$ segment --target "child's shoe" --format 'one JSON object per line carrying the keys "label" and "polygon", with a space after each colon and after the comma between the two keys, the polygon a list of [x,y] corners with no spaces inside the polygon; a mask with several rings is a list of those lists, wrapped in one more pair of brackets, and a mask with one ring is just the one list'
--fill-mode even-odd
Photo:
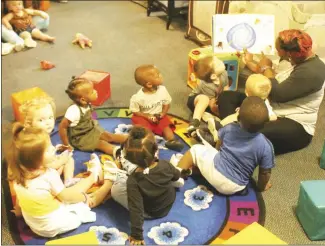
{"label": "child's shoe", "polygon": [[213,137],[215,142],[219,141],[218,130],[223,127],[220,122],[221,121],[218,121],[212,118],[210,118],[210,120],[209,118],[207,122],[208,124],[208,128]]}
{"label": "child's shoe", "polygon": [[13,51],[14,49],[14,45],[10,43],[1,43],[1,47],[2,45],[1,49],[2,55],[7,55]]}
{"label": "child's shoe", "polygon": [[92,172],[94,174],[95,178],[95,182],[103,183],[103,172],[102,168],[101,163],[98,156],[94,153],[92,155],[91,153],[91,158],[88,163],[87,167],[87,171]]}
{"label": "child's shoe", "polygon": [[15,44],[15,47],[14,48],[16,52],[22,51],[21,50],[25,47],[24,43],[19,43]]}
{"label": "child's shoe", "polygon": [[204,112],[202,116],[202,121],[207,122],[208,122],[208,119],[214,119],[218,121],[222,121],[217,117],[215,116],[210,113],[206,112]]}
{"label": "child's shoe", "polygon": [[195,130],[200,126],[200,121],[197,119],[193,119],[192,122],[191,120],[187,129],[187,133],[192,136],[192,133],[196,131]]}
{"label": "child's shoe", "polygon": [[165,147],[167,147],[169,149],[180,152],[184,147],[184,145],[180,142],[175,139],[167,141],[166,140]]}
{"label": "child's shoe", "polygon": [[215,140],[214,142],[214,137],[210,132],[208,128],[201,128],[196,130],[196,133],[199,141],[203,143],[205,146],[209,146],[215,148],[216,144]]}
{"label": "child's shoe", "polygon": [[183,187],[185,182],[183,178],[180,178],[176,181],[172,182],[172,186],[176,188],[180,188]]}

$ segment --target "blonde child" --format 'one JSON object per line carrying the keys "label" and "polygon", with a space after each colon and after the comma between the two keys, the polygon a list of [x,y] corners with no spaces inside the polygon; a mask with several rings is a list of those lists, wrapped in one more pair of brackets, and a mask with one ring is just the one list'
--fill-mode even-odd
{"label": "blonde child", "polygon": [[184,145],[176,139],[174,134],[175,126],[170,120],[167,115],[172,99],[163,83],[163,78],[159,70],[153,65],[142,65],[135,70],[135,82],[142,87],[138,92],[131,97],[130,104],[130,109],[133,113],[132,122],[135,125],[140,125],[152,130],[156,134],[164,137],[166,141],[165,146],[170,149],[177,151],[181,151],[183,149]]}
{"label": "blonde child", "polygon": [[123,143],[126,139],[128,135],[114,134],[106,131],[98,125],[98,122],[93,120],[91,115],[92,111],[91,102],[97,100],[97,93],[93,87],[93,83],[84,78],[74,78],[69,84],[67,90],[65,91],[74,103],[67,110],[59,126],[59,132],[63,145],[68,147],[69,149],[73,149],[73,147],[82,151],[86,151],[90,152],[96,150],[102,151],[107,154],[112,154],[117,148],[116,146],[111,144],[112,142],[119,143]]}
{"label": "blonde child", "polygon": [[[276,114],[273,111],[272,107],[269,102],[268,97],[272,87],[271,82],[267,77],[261,74],[251,74],[246,81],[245,90],[246,97],[255,96],[259,97],[264,100],[265,103],[268,110],[269,120],[274,122],[277,118]],[[237,120],[239,113],[237,108],[237,112],[233,114],[228,116],[224,119],[222,121],[218,122],[213,118],[209,118],[207,121],[209,130],[214,137],[215,141],[217,140],[218,136],[217,130],[221,127],[231,123]]]}
{"label": "blonde child", "polygon": [[166,216],[169,212],[175,200],[176,194],[174,183],[180,180],[181,172],[171,164],[164,160],[159,160],[156,158],[158,150],[154,135],[149,129],[139,126],[134,126],[129,133],[129,137],[125,143],[123,150],[125,155],[125,159],[133,164],[137,168],[127,175],[128,171],[122,172],[115,167],[115,172],[112,164],[104,172],[104,178],[112,180],[113,184],[106,180],[107,190],[101,189],[91,195],[92,204],[98,203],[98,199],[103,199],[111,188],[111,194],[113,199],[130,211],[131,228],[130,241],[131,245],[138,244],[144,244],[143,233],[143,222],[144,218],[160,218]]}
{"label": "blonde child", "polygon": [[[49,97],[38,97],[24,103],[20,108],[20,110],[24,117],[24,125],[26,128],[33,127],[39,128],[45,130],[49,134],[53,131],[55,123],[55,105],[53,99]],[[54,146],[50,143],[49,147],[46,151],[45,161],[45,165],[50,168],[55,168],[61,175],[63,172],[65,186],[68,187],[80,180],[73,178],[74,174],[74,160],[72,156],[72,152],[68,150],[63,151],[65,148],[61,145]],[[57,156],[56,152],[63,152]]]}
{"label": "blonde child", "polygon": [[55,38],[43,33],[34,25],[32,20],[32,16],[38,15],[45,19],[49,18],[48,14],[44,12],[39,10],[27,9],[24,8],[23,1],[6,1],[7,7],[10,12],[2,18],[2,23],[6,28],[10,30],[14,29],[21,38],[24,39],[24,43],[26,47],[36,47],[36,42],[32,38],[38,39],[43,41],[52,42],[56,39]]}
{"label": "blonde child", "polygon": [[13,140],[8,152],[7,161],[10,171],[8,177],[10,181],[13,181],[14,189],[17,195],[16,206],[12,212],[17,216],[23,215],[25,221],[32,231],[38,235],[45,237],[52,237],[69,231],[79,227],[81,223],[92,222],[96,221],[96,214],[90,211],[89,205],[91,205],[89,198],[85,191],[91,187],[97,181],[100,174],[101,167],[91,160],[88,170],[91,174],[86,178],[82,179],[79,183],[69,188],[65,188],[56,169],[45,167],[45,159],[46,151],[50,144],[50,139],[48,133],[41,129],[32,127],[26,128],[20,123],[14,123],[13,130]]}
{"label": "blonde child", "polygon": [[229,89],[229,82],[227,72],[224,63],[215,56],[207,56],[200,59],[195,63],[194,68],[194,72],[197,78],[200,79],[200,82],[194,90],[190,94],[188,98],[187,105],[189,109],[193,112],[193,119],[189,122],[188,133],[192,133],[200,126],[200,122],[203,115],[206,110],[209,111],[215,115],[219,115],[217,103],[218,103],[218,98],[222,91]]}

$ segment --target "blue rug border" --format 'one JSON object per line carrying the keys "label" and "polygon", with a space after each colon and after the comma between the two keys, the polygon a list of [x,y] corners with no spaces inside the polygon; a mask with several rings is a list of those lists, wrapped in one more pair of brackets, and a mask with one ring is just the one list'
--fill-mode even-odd
{"label": "blue rug border", "polygon": [[[18,221],[15,215],[9,211],[13,208],[12,198],[11,196],[9,183],[7,177],[8,170],[7,165],[5,158],[2,158],[1,175],[1,181],[4,198],[4,202],[6,207],[7,219],[11,236],[16,245],[25,245],[25,242],[21,239],[19,230],[18,229]],[[265,211],[266,213],[265,203],[263,198],[261,192],[257,191],[257,186],[255,180],[251,178],[251,183],[255,191],[259,208],[259,216],[258,223],[263,226],[265,222]],[[230,201],[229,196],[226,196],[227,207],[227,211],[226,218],[223,223],[218,233],[213,237],[206,242],[205,245],[209,244],[219,237],[226,225],[229,219],[230,214]],[[101,107],[99,108],[94,108],[94,111],[98,110],[109,109],[130,110],[126,107]],[[186,120],[181,117],[168,113],[168,115],[186,122],[189,120]],[[58,123],[65,116],[60,116],[56,118],[56,123]],[[107,117],[110,118],[131,118],[129,117]],[[51,135],[58,133],[55,131],[51,133]]]}

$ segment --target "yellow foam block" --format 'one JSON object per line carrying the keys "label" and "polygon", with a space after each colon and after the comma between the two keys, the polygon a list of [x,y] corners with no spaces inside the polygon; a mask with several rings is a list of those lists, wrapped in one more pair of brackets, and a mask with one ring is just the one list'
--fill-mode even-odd
{"label": "yellow foam block", "polygon": [[14,115],[14,116],[17,122],[18,121],[23,122],[24,118],[22,114],[20,113],[19,108],[21,105],[27,101],[34,99],[32,98],[41,97],[45,97],[49,95],[41,89],[37,87],[33,87],[22,91],[11,94],[11,99]]}
{"label": "yellow foam block", "polygon": [[254,223],[248,226],[222,244],[230,244],[234,245],[239,244],[260,245],[265,245],[267,244],[272,245],[279,244],[284,245],[288,244],[286,243],[277,237],[262,226],[255,222]]}
{"label": "yellow foam block", "polygon": [[45,245],[98,245],[99,243],[97,239],[96,234],[94,231],[90,231],[88,232],[87,232],[79,234],[72,236],[46,242]]}

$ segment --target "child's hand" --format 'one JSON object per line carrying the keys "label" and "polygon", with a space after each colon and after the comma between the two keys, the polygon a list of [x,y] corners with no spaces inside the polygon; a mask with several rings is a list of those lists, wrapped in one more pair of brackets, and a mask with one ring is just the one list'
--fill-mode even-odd
{"label": "child's hand", "polygon": [[145,245],[145,244],[144,240],[137,240],[135,239],[130,236],[129,238],[130,244],[131,245]]}
{"label": "child's hand", "polygon": [[245,63],[250,62],[254,61],[253,60],[253,54],[249,53],[247,49],[244,49],[243,52],[244,52],[244,56],[243,56]]}
{"label": "child's hand", "polygon": [[271,68],[273,64],[271,60],[265,56],[263,52],[261,52],[262,57],[258,64],[261,68],[264,67],[269,67]]}
{"label": "child's hand", "polygon": [[62,152],[66,150],[70,151],[71,152],[73,151],[73,147],[69,145],[65,145],[59,144],[55,146],[57,152],[61,153]]}
{"label": "child's hand", "polygon": [[39,15],[44,19],[48,19],[49,17],[49,15],[47,13],[43,12]]}
{"label": "child's hand", "polygon": [[15,205],[13,210],[10,210],[10,212],[14,213],[16,217],[21,217],[22,216],[22,212],[20,207],[16,205],[16,207]]}
{"label": "child's hand", "polygon": [[158,123],[158,118],[157,120],[156,116],[152,115],[149,115],[148,118],[149,121],[156,124]]}
{"label": "child's hand", "polygon": [[266,191],[272,187],[272,185],[269,181],[265,187],[264,191]]}

